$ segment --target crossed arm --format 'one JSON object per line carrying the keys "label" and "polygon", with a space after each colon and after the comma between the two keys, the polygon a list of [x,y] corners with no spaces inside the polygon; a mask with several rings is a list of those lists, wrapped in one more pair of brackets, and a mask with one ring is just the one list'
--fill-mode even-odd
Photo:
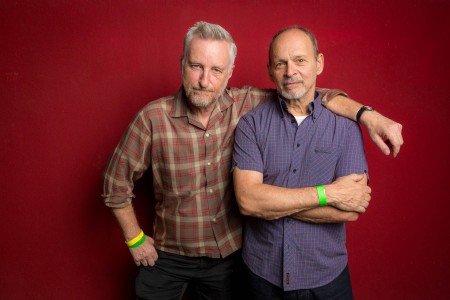
{"label": "crossed arm", "polygon": [[287,188],[269,185],[263,183],[263,174],[256,171],[242,170],[235,166],[233,172],[233,176],[236,198],[242,214],[245,215],[271,220],[289,216],[303,221],[323,223],[324,222],[336,222],[353,221],[357,219],[360,213],[364,213],[369,204],[371,189],[367,185],[367,176],[364,174],[360,175],[354,174],[342,177],[330,184],[324,186],[326,191],[328,206],[320,208],[316,189],[314,187],[298,188]]}

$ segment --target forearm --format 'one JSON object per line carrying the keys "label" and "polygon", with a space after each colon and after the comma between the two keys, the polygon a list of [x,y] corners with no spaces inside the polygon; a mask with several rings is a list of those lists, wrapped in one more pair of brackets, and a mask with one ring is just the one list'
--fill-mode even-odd
{"label": "forearm", "polygon": [[313,208],[318,207],[318,200],[317,193],[314,188],[298,188],[294,189],[282,188],[264,184],[260,184],[249,188],[245,194],[237,197],[242,214],[265,219],[272,220],[280,218]]}
{"label": "forearm", "polygon": [[327,107],[327,103],[339,96],[344,97],[344,98],[349,96],[343,91],[338,89],[334,89],[322,88],[316,87],[316,92],[320,95],[322,102],[323,105]]}
{"label": "forearm", "polygon": [[[234,167],[233,176],[235,192],[238,205],[242,214],[255,217],[269,220],[276,219],[319,207],[317,191],[316,187],[294,188],[287,188],[269,185],[263,183],[263,177],[261,173],[249,170],[241,170],[237,167]],[[352,174],[340,178],[331,184],[324,186],[328,206],[334,207],[343,211],[364,213],[370,199],[370,189],[367,185],[367,179],[365,174]]]}
{"label": "forearm", "polygon": [[[138,236],[141,231],[141,229],[139,225],[135,214],[132,205],[127,206],[122,208],[113,208],[112,210],[118,221],[123,231],[125,241],[129,241]],[[130,252],[136,265],[153,266],[158,258],[156,250],[154,246],[154,240],[148,236],[144,236],[145,240],[135,247],[129,247]]]}
{"label": "forearm", "polygon": [[139,225],[132,205],[129,205],[122,208],[113,208],[112,211],[116,218],[123,232],[126,242],[136,237],[140,233],[141,229]]}
{"label": "forearm", "polygon": [[301,221],[313,223],[335,223],[356,221],[360,215],[358,213],[354,212],[343,211],[329,206],[325,207],[320,207],[307,210],[291,215],[291,217]]}
{"label": "forearm", "polygon": [[239,170],[237,167],[233,172],[236,198],[242,214],[245,215],[271,220],[291,215],[298,212],[319,206],[316,189],[311,187],[303,188],[287,188],[269,185],[262,183],[261,174],[257,172],[244,170]]}
{"label": "forearm", "polygon": [[338,95],[331,98],[329,97],[324,101],[321,102],[326,105],[327,109],[331,110],[332,112],[336,114],[347,118],[356,121],[356,116],[359,110],[363,105],[349,98],[342,95]]}

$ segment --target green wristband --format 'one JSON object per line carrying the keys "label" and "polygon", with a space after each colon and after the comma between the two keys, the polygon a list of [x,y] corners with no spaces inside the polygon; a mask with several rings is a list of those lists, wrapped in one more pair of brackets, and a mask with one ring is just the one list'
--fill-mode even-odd
{"label": "green wristband", "polygon": [[322,206],[326,206],[327,204],[326,196],[324,187],[322,186],[324,185],[320,185],[316,186],[317,191],[319,200],[319,205]]}
{"label": "green wristband", "polygon": [[134,245],[129,246],[129,248],[135,248],[141,245],[146,239],[146,235],[144,234],[140,240],[133,244]]}

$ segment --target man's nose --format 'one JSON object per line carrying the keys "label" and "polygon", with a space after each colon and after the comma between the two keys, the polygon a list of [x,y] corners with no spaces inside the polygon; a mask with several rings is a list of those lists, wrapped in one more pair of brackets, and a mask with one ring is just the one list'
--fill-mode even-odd
{"label": "man's nose", "polygon": [[199,83],[202,88],[206,88],[208,86],[209,82],[209,71],[207,70],[203,70],[203,71],[199,79]]}
{"label": "man's nose", "polygon": [[287,77],[291,77],[295,75],[296,75],[297,71],[293,63],[291,62],[287,62],[285,73],[285,74]]}

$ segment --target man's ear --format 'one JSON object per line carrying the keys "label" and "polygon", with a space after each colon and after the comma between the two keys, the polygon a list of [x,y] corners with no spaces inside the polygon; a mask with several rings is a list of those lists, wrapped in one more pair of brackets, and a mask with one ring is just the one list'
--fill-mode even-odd
{"label": "man's ear", "polygon": [[321,53],[319,53],[317,59],[317,71],[316,75],[320,75],[322,73],[324,66],[324,55]]}
{"label": "man's ear", "polygon": [[269,64],[268,62],[266,66],[267,68],[268,74],[270,78],[271,81],[274,82],[273,76],[270,65],[270,61]]}
{"label": "man's ear", "polygon": [[228,81],[230,79],[233,73],[233,71],[235,67],[235,65],[233,64],[230,69],[229,72],[228,77]]}

